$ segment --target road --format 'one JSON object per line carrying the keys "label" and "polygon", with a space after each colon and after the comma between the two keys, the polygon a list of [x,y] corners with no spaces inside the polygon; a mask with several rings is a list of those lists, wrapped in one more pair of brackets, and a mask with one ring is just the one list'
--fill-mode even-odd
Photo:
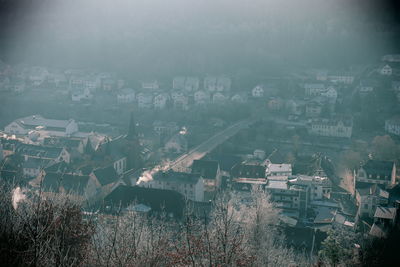
{"label": "road", "polygon": [[250,119],[243,120],[236,123],[221,131],[208,139],[199,145],[187,152],[186,154],[182,155],[173,161],[166,164],[163,168],[165,170],[172,169],[176,171],[184,171],[188,169],[192,164],[194,160],[200,159],[210,152],[218,146],[233,136],[241,130],[247,128],[254,120],[249,118]]}

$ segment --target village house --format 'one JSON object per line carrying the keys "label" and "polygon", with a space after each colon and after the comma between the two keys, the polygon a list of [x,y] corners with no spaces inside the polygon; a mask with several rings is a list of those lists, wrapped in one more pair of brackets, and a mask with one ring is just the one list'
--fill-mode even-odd
{"label": "village house", "polygon": [[194,92],[194,101],[196,105],[204,105],[210,103],[210,93],[206,91],[201,90]]}
{"label": "village house", "polygon": [[229,77],[221,76],[219,77],[218,77],[216,85],[216,90],[220,92],[225,92],[230,91],[231,87],[231,79]]}
{"label": "village house", "polygon": [[145,183],[145,182],[139,184],[139,186],[150,188],[166,190],[170,190],[178,192],[183,195],[186,199],[198,202],[202,202],[204,199],[204,183],[203,179],[200,175],[196,174],[187,173],[181,172],[176,172],[171,170],[166,172],[158,172],[153,175],[153,180],[149,182]]}
{"label": "village house", "polygon": [[376,184],[381,185],[387,188],[396,184],[396,167],[395,163],[390,161],[369,160],[359,168],[357,172],[355,177],[356,183],[356,188],[360,184],[366,183],[371,184]]}
{"label": "village house", "polygon": [[70,154],[72,158],[77,158],[84,153],[85,143],[83,138],[71,137],[47,137],[47,136],[43,138],[42,143],[45,146],[62,147],[66,149]]}
{"label": "village house", "polygon": [[371,185],[356,189],[356,201],[358,208],[358,216],[363,217],[371,218],[374,216],[377,206],[387,206],[389,199],[389,193],[381,188],[376,184]]}
{"label": "village house", "polygon": [[305,116],[308,118],[315,118],[320,116],[322,112],[323,105],[320,101],[314,100],[310,100],[312,101],[307,102],[305,106]]}
{"label": "village house", "polygon": [[386,64],[382,66],[381,65],[378,69],[379,73],[380,74],[384,76],[391,76],[393,72],[393,71],[392,67],[387,64]]}
{"label": "village house", "polygon": [[310,124],[309,130],[309,134],[314,135],[330,137],[350,138],[352,134],[353,123],[351,118],[331,117],[333,118],[321,118],[313,119]]}
{"label": "village house", "polygon": [[153,80],[155,81],[150,81],[142,82],[142,89],[147,90],[158,90],[159,88],[159,84],[157,80]]}
{"label": "village house", "polygon": [[255,149],[253,152],[253,156],[255,159],[264,160],[266,156],[266,152],[263,150],[259,149]]}
{"label": "village house", "polygon": [[100,167],[107,165],[112,165],[117,173],[119,175],[123,174],[127,169],[127,156],[125,155],[123,150],[126,148],[126,140],[124,136],[120,136],[112,140],[107,140],[99,145],[96,151],[100,159],[103,158],[102,162],[100,161]]}
{"label": "village house", "polygon": [[213,191],[217,190],[220,186],[221,182],[221,172],[219,164],[215,161],[205,160],[194,160],[192,165],[191,168],[191,173],[194,174],[199,174],[203,179],[204,185],[204,189],[207,191]]}
{"label": "village house", "polygon": [[264,90],[263,86],[259,85],[258,85],[252,89],[251,93],[252,97],[257,98],[262,98],[264,95]]}
{"label": "village house", "polygon": [[213,92],[217,90],[217,78],[214,76],[208,76],[204,78],[204,90],[209,92]]}
{"label": "village house", "polygon": [[299,116],[303,114],[304,110],[305,103],[303,100],[291,99],[287,101],[286,102],[285,107],[288,114],[291,115],[295,115]]}
{"label": "village house", "polygon": [[88,88],[85,88],[81,89],[75,89],[71,91],[71,100],[74,102],[90,101],[91,100],[95,97],[94,96]]}
{"label": "village house", "polygon": [[140,108],[149,109],[153,107],[153,94],[146,92],[141,92],[137,94],[138,108]]}
{"label": "village house", "polygon": [[50,72],[47,78],[47,82],[48,84],[57,88],[67,88],[68,84],[68,80],[65,74],[61,72]]}
{"label": "village house", "polygon": [[290,164],[277,164],[269,163],[266,169],[266,175],[267,179],[269,176],[291,176],[292,174],[292,165]]}
{"label": "village house", "polygon": [[392,118],[385,121],[385,131],[391,134],[395,135],[400,136],[400,116],[394,116],[396,117],[392,117]]}
{"label": "village house", "polygon": [[189,106],[189,98],[181,91],[174,91],[171,93],[171,97],[173,102],[173,106],[175,109],[188,110]]}
{"label": "village house", "polygon": [[70,162],[70,155],[68,151],[64,148],[57,147],[53,147],[40,145],[35,145],[21,143],[17,145],[15,149],[15,153],[20,155],[24,157],[25,162],[26,161],[30,158],[35,158],[52,160],[54,163],[57,162],[64,161],[68,163]]}
{"label": "village house", "polygon": [[287,212],[291,212],[296,217],[301,217],[305,215],[309,207],[310,201],[310,190],[311,190],[309,185],[292,185],[286,181],[268,180],[265,190],[269,193],[271,197],[271,201],[275,202],[277,208]]}
{"label": "village house", "polygon": [[266,175],[266,169],[265,165],[262,164],[257,161],[243,161],[245,162],[238,163],[233,166],[230,172],[232,178],[260,178],[265,179]]}
{"label": "village house", "polygon": [[182,76],[178,76],[173,79],[173,89],[178,90],[184,90],[185,86],[185,82],[186,78]]}
{"label": "village house", "polygon": [[168,94],[166,93],[159,93],[161,94],[157,94],[154,98],[154,108],[157,109],[165,109],[167,106],[167,102],[168,102],[170,98]]}
{"label": "village house", "polygon": [[289,182],[292,185],[309,185],[310,187],[310,200],[312,201],[317,200],[321,200],[325,199],[330,198],[330,194],[332,190],[332,182],[327,177],[313,176],[302,175],[298,175],[294,177],[290,177]]}
{"label": "village house", "polygon": [[117,97],[117,101],[119,104],[126,103],[131,103],[135,101],[135,90],[131,88],[125,88],[119,91],[118,90]]}
{"label": "village house", "polygon": [[99,195],[98,198],[100,198],[104,197],[111,192],[112,189],[114,184],[118,181],[119,177],[118,173],[116,171],[112,165],[110,165],[106,167],[101,167],[96,169],[91,172],[89,176],[95,180],[99,181],[100,186],[98,190]]}
{"label": "village house", "polygon": [[267,101],[267,105],[268,109],[275,112],[281,110],[283,106],[283,100],[281,98],[277,97],[270,97]]}
{"label": "village house", "polygon": [[93,177],[86,175],[69,174],[63,173],[58,173],[46,172],[43,176],[39,176],[38,181],[34,182],[38,185],[41,184],[42,186],[43,193],[45,197],[50,197],[61,194],[68,194],[74,198],[79,201],[93,201],[97,194],[100,187],[100,184],[95,177]]}
{"label": "village house", "polygon": [[50,165],[55,163],[50,159],[46,159],[29,157],[27,160],[22,163],[22,172],[24,177],[29,178],[34,178],[38,176],[40,174],[41,170]]}
{"label": "village house", "polygon": [[360,82],[358,86],[357,87],[358,92],[362,95],[366,95],[372,93],[377,86],[377,84],[376,80],[368,79],[362,79],[364,80],[360,80]]}
{"label": "village house", "polygon": [[104,78],[106,79],[102,79],[102,87],[103,91],[112,91],[117,87],[117,83],[116,80],[115,80],[111,78]]}
{"label": "village house", "polygon": [[346,72],[333,72],[328,75],[328,79],[332,82],[336,83],[340,83],[348,85],[352,84],[354,81],[354,75],[350,73]]}
{"label": "village house", "polygon": [[33,115],[18,119],[17,119],[6,126],[4,130],[7,134],[25,135],[29,133],[29,131],[37,129],[39,127],[46,130],[53,135],[58,136],[70,136],[78,131],[78,125],[73,119],[67,120],[61,120],[49,119],[45,118],[40,115]]}
{"label": "village house", "polygon": [[128,212],[133,209],[140,212],[148,212],[152,214],[166,214],[171,217],[181,217],[183,213],[185,202],[183,195],[175,191],[149,188],[136,186],[128,186],[121,184],[113,188],[112,192],[105,197],[101,209],[104,212],[113,214],[117,214],[121,212]]}
{"label": "village house", "polygon": [[230,98],[224,95],[224,94],[220,92],[217,92],[213,94],[212,98],[212,102],[215,104],[222,104],[226,103],[229,99]]}
{"label": "village house", "polygon": [[321,93],[321,96],[325,98],[329,104],[335,104],[338,96],[337,90],[332,86],[329,86],[325,91]]}
{"label": "village house", "polygon": [[194,92],[198,90],[199,88],[200,82],[198,78],[196,77],[186,77],[184,86],[184,90],[190,92]]}
{"label": "village house", "polygon": [[387,62],[400,62],[400,54],[390,54],[382,56],[381,60]]}
{"label": "village house", "polygon": [[325,85],[322,83],[306,83],[305,85],[304,83],[305,95],[310,97],[315,96],[320,96],[326,89],[325,90]]}
{"label": "village house", "polygon": [[231,101],[235,103],[247,103],[248,99],[248,97],[246,93],[244,92],[240,93],[238,93],[234,94],[231,98]]}
{"label": "village house", "polygon": [[155,121],[153,124],[153,130],[159,135],[167,135],[167,136],[171,135],[175,133],[179,130],[179,128],[176,122],[171,122]]}

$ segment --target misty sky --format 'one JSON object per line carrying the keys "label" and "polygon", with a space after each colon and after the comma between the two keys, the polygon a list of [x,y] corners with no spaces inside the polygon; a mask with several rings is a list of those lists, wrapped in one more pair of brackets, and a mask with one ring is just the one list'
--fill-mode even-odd
{"label": "misty sky", "polygon": [[284,69],[289,66],[301,67],[306,66],[336,67],[363,60],[367,57],[377,57],[384,53],[396,53],[397,25],[393,19],[397,11],[392,12],[394,5],[371,4],[382,1],[338,0],[290,0],[286,1],[268,0],[117,0],[72,0],[68,1],[52,0],[22,1],[0,0],[1,8],[1,48],[0,57],[9,62],[27,62],[33,64],[61,67],[94,67],[115,70],[140,76],[169,76],[178,73],[196,74],[203,73],[223,73],[252,72]]}

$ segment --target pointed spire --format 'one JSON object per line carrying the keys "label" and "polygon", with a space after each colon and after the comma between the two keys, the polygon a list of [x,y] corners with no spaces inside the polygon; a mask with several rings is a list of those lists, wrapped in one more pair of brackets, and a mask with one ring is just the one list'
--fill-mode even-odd
{"label": "pointed spire", "polygon": [[85,148],[85,154],[90,155],[92,155],[94,151],[94,150],[91,143],[90,139],[88,136],[87,141]]}
{"label": "pointed spire", "polygon": [[131,112],[130,117],[128,133],[126,138],[129,140],[132,140],[137,137],[136,126],[134,118],[133,112]]}

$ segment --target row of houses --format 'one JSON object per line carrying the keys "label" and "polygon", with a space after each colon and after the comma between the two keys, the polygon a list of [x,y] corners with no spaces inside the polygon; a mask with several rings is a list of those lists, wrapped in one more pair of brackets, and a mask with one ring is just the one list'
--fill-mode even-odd
{"label": "row of houses", "polygon": [[[220,77],[212,76],[206,76],[203,81],[203,90],[207,92],[226,92],[230,91],[232,83],[230,78],[225,76],[218,76]],[[190,92],[194,92],[200,90],[200,82],[199,78],[195,77],[188,77],[181,76],[173,78],[172,88],[176,90],[181,90]]]}
{"label": "row of houses", "polygon": [[217,92],[211,93],[204,90],[199,90],[193,93],[181,90],[175,90],[170,92],[142,91],[137,92],[133,89],[129,88],[125,88],[117,93],[117,102],[121,104],[124,103],[137,103],[138,108],[151,109],[149,108],[162,109],[169,107],[186,110],[192,105],[221,104],[232,102],[237,103],[243,103],[247,102],[248,98],[247,94],[243,93],[227,93]]}

